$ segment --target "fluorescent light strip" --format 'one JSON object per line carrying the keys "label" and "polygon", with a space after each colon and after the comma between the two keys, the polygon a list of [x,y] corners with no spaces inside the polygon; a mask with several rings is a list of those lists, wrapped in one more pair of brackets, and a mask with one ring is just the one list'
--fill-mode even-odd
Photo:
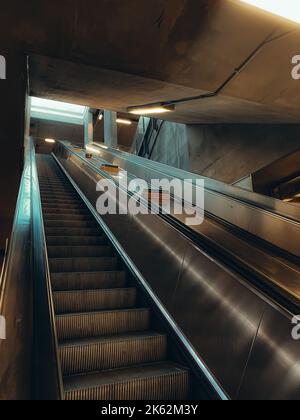
{"label": "fluorescent light strip", "polygon": [[159,105],[142,106],[138,107],[134,107],[128,108],[128,112],[135,115],[144,115],[159,114],[171,112],[175,110],[175,106],[173,105],[167,106],[161,105],[157,104]]}
{"label": "fluorescent light strip", "polygon": [[31,110],[33,112],[44,114],[48,114],[61,116],[71,118],[75,118],[81,120],[84,118],[81,115],[69,113],[47,109],[36,108],[32,107]]}
{"label": "fluorescent light strip", "polygon": [[129,125],[127,126],[132,125],[132,121],[128,119],[117,118],[116,121],[118,124]]}
{"label": "fluorescent light strip", "polygon": [[287,19],[295,22],[300,23],[300,0],[239,0],[243,2],[264,10],[271,13]]}

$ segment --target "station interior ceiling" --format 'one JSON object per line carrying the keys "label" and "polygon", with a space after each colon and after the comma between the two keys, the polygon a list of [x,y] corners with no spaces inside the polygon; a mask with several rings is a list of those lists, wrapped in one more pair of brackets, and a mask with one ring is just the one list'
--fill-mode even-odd
{"label": "station interior ceiling", "polygon": [[35,2],[34,14],[28,4],[13,0],[6,4],[1,16],[0,35],[1,45],[8,50],[14,48],[29,55],[30,83],[30,93],[35,96],[82,104],[95,108],[126,112],[128,107],[156,102],[176,100],[214,92],[236,71],[235,77],[214,97],[177,104],[175,112],[164,116],[164,118],[183,123],[299,123],[300,84],[291,78],[291,59],[299,49],[299,25],[261,11],[237,0],[153,0],[149,2],[137,0],[92,0],[88,2],[63,0],[48,2]]}

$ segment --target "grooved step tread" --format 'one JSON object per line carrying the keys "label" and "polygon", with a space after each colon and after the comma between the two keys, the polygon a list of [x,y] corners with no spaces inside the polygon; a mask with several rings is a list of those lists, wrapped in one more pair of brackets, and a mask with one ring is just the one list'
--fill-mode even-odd
{"label": "grooved step tread", "polygon": [[126,273],[123,271],[100,271],[102,272],[64,273],[52,273],[51,276],[52,288],[56,291],[71,290],[75,290],[115,288],[120,288],[125,287],[126,283]]}
{"label": "grooved step tread", "polygon": [[71,236],[47,236],[47,245],[50,246],[86,246],[86,245],[90,246],[105,245],[107,242],[106,238],[100,233],[99,236],[75,236],[77,235]]}
{"label": "grooved step tread", "polygon": [[56,228],[50,227],[45,227],[46,232],[46,236],[56,236],[54,235],[61,236],[96,236],[101,235],[98,228],[80,228],[79,227],[73,228],[67,228],[61,227],[63,228],[54,227]]}
{"label": "grooved step tread", "polygon": [[59,217],[64,214],[66,214],[66,210],[69,215],[90,215],[89,211],[84,207],[76,209],[67,208],[69,209],[58,207],[53,207],[49,205],[50,206],[43,206],[43,214],[49,213],[53,214],[57,214]]}
{"label": "grooved step tread", "polygon": [[164,362],[137,366],[133,367],[111,370],[95,374],[77,375],[64,378],[64,383],[67,400],[136,400],[183,400],[187,399],[189,390],[189,371],[171,362]]}
{"label": "grooved step tread", "polygon": [[64,258],[87,257],[106,257],[113,256],[113,251],[111,247],[107,245],[97,246],[79,246],[81,245],[75,246],[61,246],[55,245],[57,246],[48,246],[48,256],[51,258]]}
{"label": "grooved step tread", "polygon": [[167,353],[167,339],[166,335],[150,331],[128,334],[123,334],[114,336],[89,338],[61,343],[59,346],[60,358],[62,365],[64,375],[70,375],[88,372],[93,372],[103,370],[114,369],[123,367],[156,362],[165,360]]}
{"label": "grooved step tread", "polygon": [[50,272],[56,273],[65,272],[85,272],[90,271],[92,272],[104,270],[105,271],[116,270],[118,263],[118,257],[86,257],[88,258],[83,257],[79,258],[49,258],[49,264]]}
{"label": "grooved step tread", "polygon": [[44,221],[57,220],[59,216],[60,220],[70,220],[68,221],[75,220],[86,221],[93,220],[92,216],[88,214],[67,214],[69,213],[64,214],[62,213],[58,215],[57,213],[53,213],[49,212],[51,213],[44,213],[43,216]]}
{"label": "grooved step tread", "polygon": [[53,293],[54,306],[56,314],[70,313],[94,311],[118,309],[124,308],[128,309],[134,307],[136,303],[136,288],[123,288],[121,289],[101,289],[87,290],[65,291],[57,291]]}
{"label": "grooved step tread", "polygon": [[73,228],[93,228],[97,226],[96,222],[93,220],[88,221],[76,220],[69,220],[71,221],[65,220],[44,220],[45,228],[52,228],[50,227],[57,228],[55,227],[60,228],[66,227],[67,229],[68,227]]}
{"label": "grooved step tread", "polygon": [[85,313],[56,315],[57,332],[59,341],[66,340],[89,337],[113,335],[139,331],[145,331],[149,329],[150,316],[150,312],[149,308],[135,308],[133,309],[125,309],[110,311],[87,312]]}

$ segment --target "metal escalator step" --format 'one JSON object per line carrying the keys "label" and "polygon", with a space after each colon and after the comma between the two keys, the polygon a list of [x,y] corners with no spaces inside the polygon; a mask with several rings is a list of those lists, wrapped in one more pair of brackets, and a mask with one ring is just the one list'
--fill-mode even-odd
{"label": "metal escalator step", "polygon": [[136,309],[93,312],[75,314],[57,315],[56,320],[57,332],[59,341],[64,341],[73,339],[93,337],[113,335],[132,332],[145,331],[149,329],[150,313],[148,308]]}
{"label": "metal escalator step", "polygon": [[59,347],[60,358],[62,366],[63,375],[68,376],[77,374],[132,366],[140,364],[152,363],[166,360],[167,354],[167,339],[165,335],[153,332],[146,332],[142,333],[136,333],[100,338],[91,338],[71,341],[61,344]]}
{"label": "metal escalator step", "polygon": [[54,192],[63,193],[67,191],[73,194],[77,193],[76,192],[73,188],[67,185],[52,185],[40,184],[40,191],[43,192],[51,192],[51,194],[54,190]]}
{"label": "metal escalator step", "polygon": [[113,251],[111,246],[55,246],[48,246],[48,258],[64,258],[85,257],[108,257],[113,256]]}
{"label": "metal escalator step", "polygon": [[104,257],[94,258],[90,257],[88,258],[49,258],[49,264],[50,272],[54,273],[73,272],[104,271],[116,270],[118,265],[118,257]]}
{"label": "metal escalator step", "polygon": [[69,210],[75,210],[73,211],[83,210],[88,211],[84,204],[83,203],[79,201],[73,204],[69,203],[64,203],[64,204],[56,202],[57,201],[52,201],[50,202],[42,202],[42,205],[43,211],[48,212],[45,210],[52,209],[54,210],[52,211],[57,211],[61,210],[61,212],[69,212]]}
{"label": "metal escalator step", "polygon": [[101,236],[98,228],[62,228],[58,227],[50,228],[46,228],[48,227],[45,228],[46,232],[46,236],[56,236],[54,235],[61,236]]}
{"label": "metal escalator step", "polygon": [[71,189],[49,189],[51,188],[47,189],[43,188],[44,189],[40,189],[40,192],[43,197],[47,197],[47,196],[51,197],[54,196],[63,197],[67,196],[79,198],[78,194],[73,190]]}
{"label": "metal escalator step", "polygon": [[64,198],[59,199],[54,197],[52,198],[43,198],[43,197],[41,198],[43,206],[44,205],[51,204],[55,204],[60,206],[71,205],[83,205],[82,201],[77,198],[72,199]]}
{"label": "metal escalator step", "polygon": [[95,220],[84,221],[78,220],[65,220],[61,219],[61,220],[44,220],[45,228],[56,227],[66,227],[77,228],[75,227],[84,228],[92,228],[97,227]]}
{"label": "metal escalator step", "polygon": [[56,179],[54,176],[53,178],[49,179],[51,178],[46,179],[40,178],[39,181],[40,188],[45,187],[64,187],[69,185],[61,178],[62,179]]}
{"label": "metal escalator step", "polygon": [[125,288],[119,289],[113,288],[115,289],[82,290],[68,291],[57,291],[53,293],[54,308],[56,314],[79,313],[91,311],[98,311],[116,309],[125,309],[133,308],[136,304],[136,297],[137,293],[135,288]]}
{"label": "metal escalator step", "polygon": [[104,245],[107,243],[107,239],[103,235],[102,237],[100,233],[99,236],[47,236],[47,242],[48,246],[91,246]]}
{"label": "metal escalator step", "polygon": [[189,392],[189,372],[188,370],[170,362],[163,362],[147,365],[142,365],[135,367],[125,368],[106,371],[96,374],[78,375],[65,378],[65,392],[66,400],[104,400],[108,401],[115,400],[158,400],[162,401],[181,400],[187,400]]}
{"label": "metal escalator step", "polygon": [[76,209],[68,208],[47,206],[43,206],[43,214],[47,214],[51,213],[52,214],[56,214],[58,218],[59,217],[62,215],[67,215],[65,214],[72,215],[90,215],[90,213],[86,207],[83,207],[85,206]]}
{"label": "metal escalator step", "polygon": [[51,213],[44,213],[43,216],[44,221],[46,222],[54,220],[55,221],[59,218],[60,220],[73,221],[88,221],[93,220],[93,217],[89,214],[67,214],[69,213],[63,214],[58,214],[54,212],[53,213],[49,212]]}
{"label": "metal escalator step", "polygon": [[42,192],[41,193],[41,198],[42,202],[52,201],[59,202],[69,202],[80,201],[80,200],[77,195],[69,194],[71,193],[59,194],[56,193],[46,194]]}
{"label": "metal escalator step", "polygon": [[101,289],[122,288],[126,286],[126,273],[123,271],[103,271],[99,272],[90,273],[92,272],[82,273],[56,273],[51,275],[51,281],[53,290],[55,291],[72,290]]}
{"label": "metal escalator step", "polygon": [[66,195],[72,196],[79,198],[78,194],[76,193],[74,189],[68,188],[61,189],[55,188],[40,188],[41,195],[43,196],[47,196],[47,195],[51,196],[56,195],[64,197]]}

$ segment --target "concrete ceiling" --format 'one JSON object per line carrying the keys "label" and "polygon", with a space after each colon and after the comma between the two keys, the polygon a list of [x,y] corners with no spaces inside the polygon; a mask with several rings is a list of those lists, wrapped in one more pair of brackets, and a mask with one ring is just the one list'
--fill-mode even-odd
{"label": "concrete ceiling", "polygon": [[275,122],[300,123],[300,82],[291,78],[291,58],[300,52],[300,37],[299,26],[246,5],[237,0],[94,0],[83,2],[79,0],[33,1],[29,3],[12,0],[1,7],[0,45],[9,48],[15,47],[30,55],[30,87],[33,95],[118,111],[126,111],[127,107],[154,102],[173,100],[214,91],[239,67],[258,45],[269,37],[277,38],[259,50],[250,62],[217,97],[178,105],[175,113],[170,114],[166,117],[174,121],[192,123],[223,123],[248,122],[271,123]]}

